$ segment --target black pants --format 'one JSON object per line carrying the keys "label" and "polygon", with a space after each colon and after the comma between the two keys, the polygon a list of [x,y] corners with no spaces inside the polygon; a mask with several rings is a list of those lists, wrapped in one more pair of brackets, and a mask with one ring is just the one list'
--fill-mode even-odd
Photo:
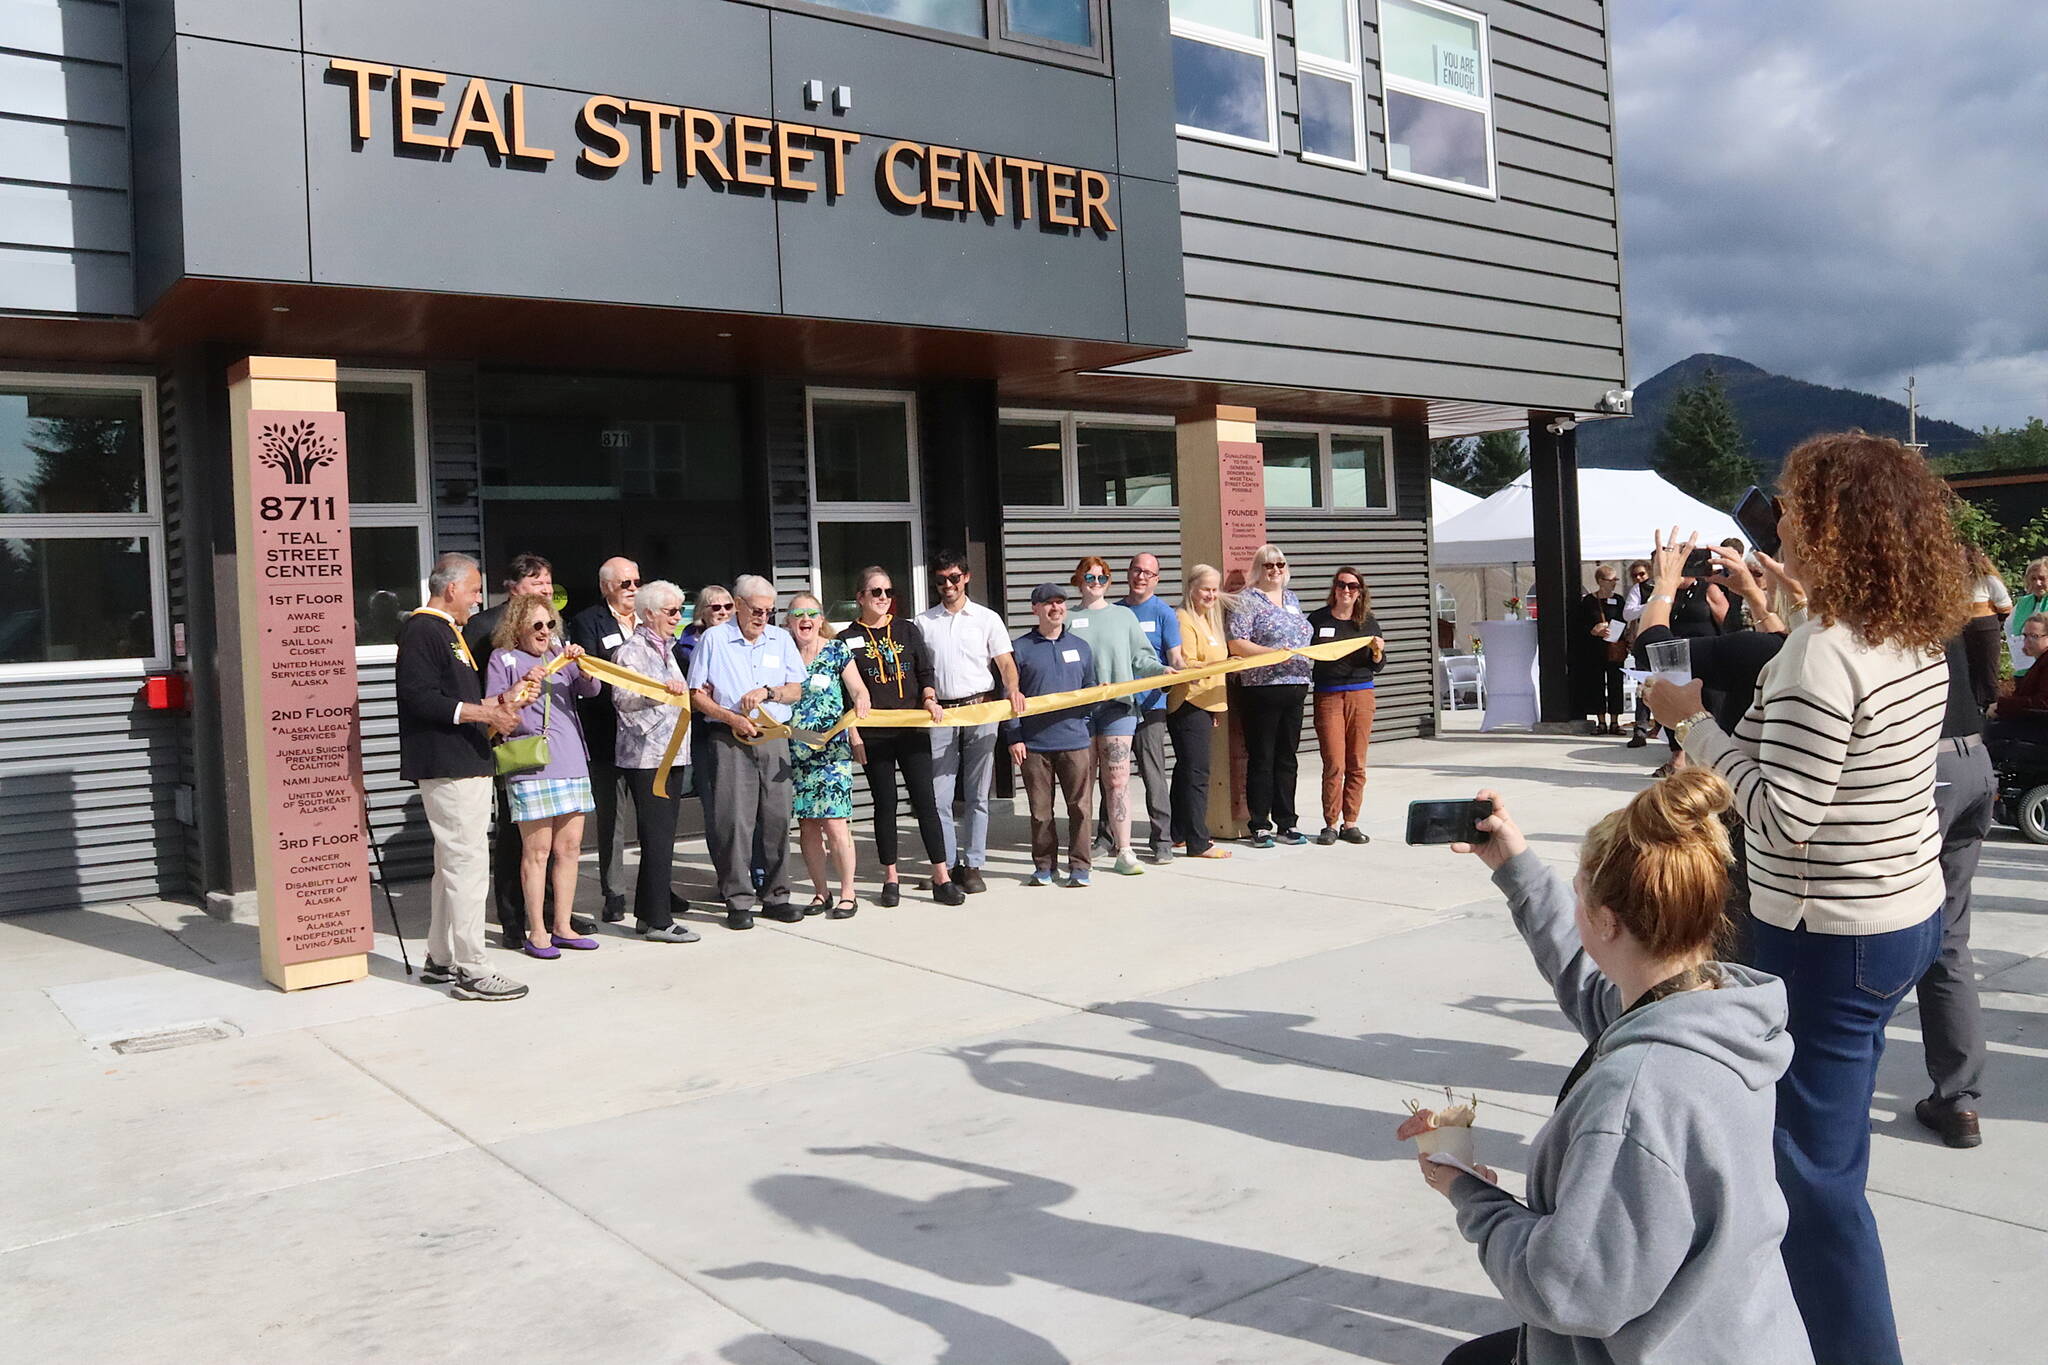
{"label": "black pants", "polygon": [[1250,828],[1255,832],[1263,827],[1289,832],[1298,826],[1295,796],[1304,702],[1308,689],[1306,684],[1247,685],[1241,689],[1243,729],[1247,756],[1246,797]]}
{"label": "black pants", "polygon": [[656,796],[653,789],[657,769],[617,769],[631,794],[639,851],[639,862],[632,909],[638,924],[649,929],[664,929],[673,923],[672,902],[672,880],[679,806],[676,796]]}
{"label": "black pants", "polygon": [[1986,1050],[1972,956],[1969,948],[1971,888],[1984,840],[1991,827],[1998,781],[1981,741],[1943,740],[1937,751],[1935,802],[1941,825],[1942,843],[1939,857],[1945,884],[1942,943],[1938,957],[1916,989],[1927,1069],[1934,1087],[1931,1099],[1942,1110],[1976,1110],[1980,1098]]}
{"label": "black pants", "polygon": [[2000,658],[2006,651],[2003,622],[1996,616],[1972,617],[1965,624],[1962,634],[1962,646],[1968,667],[1969,679],[1973,697],[1980,708],[1988,708],[1997,700]]}
{"label": "black pants", "polygon": [[1522,1329],[1516,1328],[1476,1338],[1462,1344],[1445,1357],[1443,1365],[1519,1365],[1518,1347]]}
{"label": "black pants", "polygon": [[1187,855],[1198,856],[1209,849],[1213,842],[1207,826],[1211,757],[1215,726],[1213,712],[1185,703],[1167,713],[1166,723],[1174,754],[1174,767],[1171,782],[1171,841],[1185,845]]}
{"label": "black pants", "polygon": [[626,771],[592,757],[589,767],[593,793],[600,885],[605,903],[609,905],[615,895],[624,894],[619,882],[623,875],[625,828],[619,817],[620,801],[629,788]]}
{"label": "black pants", "polygon": [[878,862],[885,867],[895,865],[899,859],[897,773],[900,768],[928,861],[937,866],[945,862],[945,838],[936,803],[929,731],[913,729],[875,728],[861,732],[867,756],[864,772],[872,795],[875,842]]}

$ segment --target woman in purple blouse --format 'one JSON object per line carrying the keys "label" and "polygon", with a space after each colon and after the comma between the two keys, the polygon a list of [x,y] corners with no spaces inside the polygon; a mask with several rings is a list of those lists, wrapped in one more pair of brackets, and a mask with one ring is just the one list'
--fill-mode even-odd
{"label": "woman in purple blouse", "polygon": [[[1250,669],[1238,674],[1241,703],[1233,702],[1243,734],[1247,758],[1245,793],[1249,816],[1248,831],[1253,848],[1272,848],[1277,842],[1300,846],[1308,841],[1298,828],[1295,794],[1304,703],[1313,669],[1308,659],[1292,658],[1274,665]],[[1268,543],[1254,552],[1249,585],[1229,602],[1225,620],[1230,655],[1246,658],[1280,649],[1300,649],[1311,643],[1312,629],[1295,594],[1287,588],[1289,569],[1284,553]]]}
{"label": "woman in purple blouse", "polygon": [[[508,739],[546,734],[549,760],[545,766],[507,777],[511,816],[519,828],[521,885],[527,914],[526,954],[541,959],[559,958],[563,949],[595,950],[598,941],[576,934],[571,923],[585,813],[595,808],[587,752],[573,698],[595,696],[602,685],[572,662],[585,652],[577,645],[559,645],[560,620],[548,598],[522,595],[511,598],[494,634],[485,683],[494,696],[523,682],[531,699],[521,710],[519,726]],[[545,909],[551,874],[555,923],[550,933]],[[572,661],[549,675],[543,671],[558,653]]]}

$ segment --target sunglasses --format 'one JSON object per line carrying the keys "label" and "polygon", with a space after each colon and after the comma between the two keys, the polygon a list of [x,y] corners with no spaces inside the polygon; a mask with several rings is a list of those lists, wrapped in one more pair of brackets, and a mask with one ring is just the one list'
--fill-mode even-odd
{"label": "sunglasses", "polygon": [[966,573],[956,572],[949,572],[935,575],[936,581],[942,584],[955,584],[965,582],[967,577]]}
{"label": "sunglasses", "polygon": [[535,621],[529,629],[538,632],[550,632],[559,627],[559,621]]}
{"label": "sunglasses", "polygon": [[1284,570],[1288,568],[1288,563],[1284,560],[1278,560],[1276,561],[1268,561],[1261,567],[1264,569],[1277,569]]}
{"label": "sunglasses", "polygon": [[791,609],[785,615],[791,620],[807,620],[821,618],[823,614],[821,610],[813,608],[814,609]]}
{"label": "sunglasses", "polygon": [[680,606],[668,606],[654,609],[654,614],[666,616],[673,615],[681,615],[682,609]]}
{"label": "sunglasses", "polygon": [[641,580],[636,578],[619,579],[613,584],[614,588],[622,590],[627,589],[637,589],[641,584]]}
{"label": "sunglasses", "polygon": [[707,614],[730,612],[734,610],[734,604],[728,602],[708,604],[704,609]]}
{"label": "sunglasses", "polygon": [[1090,574],[1083,575],[1082,582],[1088,584],[1107,584],[1113,580],[1107,575]]}
{"label": "sunglasses", "polygon": [[892,588],[873,587],[863,590],[862,595],[877,598],[892,598],[894,593]]}
{"label": "sunglasses", "polygon": [[1334,586],[1339,590],[1355,592],[1362,590],[1362,584],[1356,581],[1338,580]]}

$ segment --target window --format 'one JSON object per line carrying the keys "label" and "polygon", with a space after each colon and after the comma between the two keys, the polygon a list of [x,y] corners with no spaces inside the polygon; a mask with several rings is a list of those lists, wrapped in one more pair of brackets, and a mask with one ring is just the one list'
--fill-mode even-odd
{"label": "window", "polygon": [[1211,141],[1269,151],[1277,150],[1273,64],[1268,0],[1171,0],[1171,25],[1177,125],[1180,133]]}
{"label": "window", "polygon": [[1295,0],[1297,68],[1302,158],[1362,170],[1366,166],[1359,22],[1355,0]]}
{"label": "window", "polygon": [[1494,198],[1495,194],[1490,76],[1487,52],[1487,23],[1483,16],[1434,0],[1380,0],[1380,39],[1390,177]]}
{"label": "window", "polygon": [[1001,414],[998,438],[998,470],[1004,506],[1022,512],[1114,507],[1168,511],[1177,506],[1178,455],[1173,419],[1143,415],[1006,410]]}
{"label": "window", "polygon": [[161,667],[169,658],[168,607],[154,421],[154,387],[150,380],[34,374],[0,375],[0,662],[9,672],[62,674],[101,670],[110,663]]}
{"label": "window", "polygon": [[969,36],[982,37],[988,35],[984,0],[814,0],[819,4],[856,13]]}
{"label": "window", "polygon": [[907,612],[924,605],[925,592],[918,484],[915,399],[907,392],[812,389],[807,394],[813,533],[813,590],[822,599],[829,620],[845,622],[857,615],[855,574],[866,565],[879,564],[889,570],[900,594],[899,609]]}
{"label": "window", "polygon": [[337,405],[345,419],[349,481],[352,586],[358,650],[388,650],[394,647],[401,616],[421,604],[432,556],[432,514],[428,492],[424,379],[416,372],[343,370],[337,372]]}
{"label": "window", "polygon": [[1029,41],[1039,41],[1091,51],[1096,45],[1093,12],[1094,0],[1004,0],[1006,36]]}
{"label": "window", "polygon": [[1056,418],[1003,421],[999,426],[997,454],[1003,504],[1030,507],[1066,507],[1064,424]]}
{"label": "window", "polygon": [[1177,456],[1175,434],[1171,425],[1131,425],[1090,420],[1077,422],[1074,437],[1080,506],[1170,508],[1177,505]]}
{"label": "window", "polygon": [[1264,456],[1266,500],[1268,510],[1326,509],[1392,513],[1391,442],[1385,430],[1289,424],[1262,424],[1256,433]]}

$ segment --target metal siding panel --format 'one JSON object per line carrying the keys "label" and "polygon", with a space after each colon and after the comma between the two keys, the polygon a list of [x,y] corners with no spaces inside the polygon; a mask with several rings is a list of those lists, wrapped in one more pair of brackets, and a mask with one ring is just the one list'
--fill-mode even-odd
{"label": "metal siding panel", "polygon": [[1120,216],[1127,332],[1130,341],[1179,347],[1185,343],[1187,330],[1178,185],[1128,178],[1121,183]]}
{"label": "metal siding panel", "polygon": [[[1509,28],[1494,28],[1489,36],[1493,65],[1527,73],[1535,77],[1566,83],[1599,96],[1604,105],[1610,82],[1604,56],[1596,43],[1592,51],[1569,51],[1532,39]],[[1607,117],[1604,110],[1590,116],[1602,121]]]}
{"label": "metal siding panel", "polygon": [[129,181],[127,135],[121,129],[45,123],[0,114],[0,177],[64,185],[79,185],[126,190]]}
{"label": "metal siding panel", "polygon": [[1161,76],[1171,71],[1169,0],[1109,0],[1107,7],[1115,80],[1119,168],[1124,174],[1171,184],[1178,174],[1171,81]]}
{"label": "metal siding panel", "polygon": [[297,47],[301,32],[298,0],[174,0],[175,20],[178,33],[233,42],[284,48]]}
{"label": "metal siding panel", "polygon": [[1496,133],[1497,152],[1502,166],[1513,166],[1610,191],[1616,186],[1613,162],[1604,154],[1582,151],[1529,137],[1501,127]]}
{"label": "metal siding panel", "polygon": [[127,253],[131,239],[128,195],[115,191],[55,186],[0,183],[0,242],[7,244]]}
{"label": "metal siding panel", "polygon": [[482,557],[481,457],[479,444],[475,370],[469,367],[445,366],[426,371],[430,474],[434,484],[433,553],[459,552]]}
{"label": "metal siding panel", "polygon": [[810,525],[810,500],[805,387],[797,381],[776,380],[763,383],[761,414],[768,467],[773,566],[770,574],[781,592],[809,591],[813,573]]}
{"label": "metal siding panel", "polygon": [[1537,72],[1521,70],[1500,60],[1497,52],[1492,64],[1496,104],[1504,102],[1546,110],[1605,128],[1611,119],[1611,105],[1604,88],[1593,90]]}
{"label": "metal siding panel", "polygon": [[0,247],[0,308],[32,312],[79,314],[126,314],[133,311],[133,275],[128,255]]}
{"label": "metal siding panel", "polygon": [[1283,346],[1253,345],[1201,331],[1204,319],[1196,317],[1189,353],[1144,363],[1141,373],[1351,392],[1465,401],[1534,409],[1589,410],[1612,381],[1604,379],[1483,368],[1462,364],[1411,361],[1396,357],[1368,357]]}
{"label": "metal siding panel", "polygon": [[123,12],[116,5],[88,0],[0,0],[0,47],[28,53],[102,62],[117,65],[124,60]]}
{"label": "metal siding panel", "polygon": [[1368,356],[1424,360],[1544,374],[1574,375],[1618,382],[1622,378],[1620,345],[1588,346],[1487,332],[1463,331],[1326,312],[1288,311],[1229,300],[1190,299],[1190,314],[1200,322],[1190,329],[1202,335],[1279,346],[1287,345]]}
{"label": "metal siding panel", "polygon": [[[309,279],[304,123],[298,56],[291,52],[181,36],[176,45],[177,117],[180,141],[184,274],[303,281]],[[382,222],[400,211],[396,205],[381,205],[368,219]],[[415,244],[442,239],[444,233],[413,231]]]}
{"label": "metal siding panel", "polygon": [[0,112],[54,121],[121,127],[127,123],[127,93],[121,68],[55,57],[23,55],[0,51]]}

